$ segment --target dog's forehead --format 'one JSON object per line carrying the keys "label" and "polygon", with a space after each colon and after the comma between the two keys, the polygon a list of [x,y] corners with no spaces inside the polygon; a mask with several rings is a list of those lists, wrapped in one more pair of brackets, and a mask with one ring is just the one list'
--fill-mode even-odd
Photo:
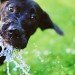
{"label": "dog's forehead", "polygon": [[18,1],[22,2],[23,1],[28,1],[26,0],[8,0],[10,1],[14,1],[17,2],[15,1],[19,2]]}
{"label": "dog's forehead", "polygon": [[27,1],[25,0],[0,0],[1,3],[7,1]]}
{"label": "dog's forehead", "polygon": [[[12,3],[15,5],[20,6],[25,6],[23,5],[27,4],[28,1],[31,1],[29,0],[2,0],[0,1],[2,6],[4,3],[4,5],[9,4],[13,4]],[[6,3],[7,4],[5,4],[5,3]]]}
{"label": "dog's forehead", "polygon": [[[35,8],[35,2],[32,0],[6,0],[5,2],[1,4],[2,8],[7,8],[9,5],[12,6],[19,7],[24,10],[28,10],[33,7]],[[4,4],[4,7],[3,6]],[[20,10],[20,9],[19,8],[19,10]]]}
{"label": "dog's forehead", "polygon": [[22,8],[23,10],[27,10],[28,9],[32,6],[30,2],[30,0],[9,0],[9,5],[13,5],[13,6]]}
{"label": "dog's forehead", "polygon": [[25,2],[19,1],[15,1],[17,0],[12,1],[10,0],[9,3],[9,5],[18,6],[23,7],[25,4]]}

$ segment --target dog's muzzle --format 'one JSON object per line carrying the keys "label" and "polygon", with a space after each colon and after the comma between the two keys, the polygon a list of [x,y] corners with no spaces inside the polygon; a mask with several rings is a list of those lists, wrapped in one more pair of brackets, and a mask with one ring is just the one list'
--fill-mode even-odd
{"label": "dog's muzzle", "polygon": [[10,17],[9,16],[9,20],[7,19],[4,23],[2,27],[2,36],[5,41],[10,44],[15,48],[20,48],[18,49],[22,48],[21,49],[25,47],[27,43],[27,40],[25,34],[25,30],[23,29],[21,23],[20,25],[21,22],[17,19]]}

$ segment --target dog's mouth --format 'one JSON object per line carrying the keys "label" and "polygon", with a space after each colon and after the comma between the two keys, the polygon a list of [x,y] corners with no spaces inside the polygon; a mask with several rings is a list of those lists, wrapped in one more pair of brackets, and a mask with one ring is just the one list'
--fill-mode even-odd
{"label": "dog's mouth", "polygon": [[5,42],[11,45],[15,48],[18,49],[22,49],[26,47],[28,39],[27,41],[27,38],[25,34],[25,31],[17,21],[10,21],[12,22],[7,21],[9,22],[4,22],[4,24],[2,26],[1,33],[0,33],[3,38]]}
{"label": "dog's mouth", "polygon": [[25,48],[27,44],[27,40],[24,34],[21,34],[21,35],[17,33],[16,33],[9,35],[9,32],[4,33],[6,34],[2,33],[4,34],[2,35],[5,42],[11,45],[15,48],[17,49],[21,49]]}

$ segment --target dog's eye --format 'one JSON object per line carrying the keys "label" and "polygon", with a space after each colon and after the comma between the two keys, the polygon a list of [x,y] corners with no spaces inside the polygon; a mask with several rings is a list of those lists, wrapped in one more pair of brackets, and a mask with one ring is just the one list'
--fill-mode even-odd
{"label": "dog's eye", "polygon": [[30,11],[30,18],[31,20],[35,20],[36,18],[36,13],[34,8],[31,8]]}
{"label": "dog's eye", "polygon": [[36,18],[35,14],[31,14],[31,19],[35,19]]}
{"label": "dog's eye", "polygon": [[9,7],[8,9],[10,12],[14,12],[14,8],[13,7]]}

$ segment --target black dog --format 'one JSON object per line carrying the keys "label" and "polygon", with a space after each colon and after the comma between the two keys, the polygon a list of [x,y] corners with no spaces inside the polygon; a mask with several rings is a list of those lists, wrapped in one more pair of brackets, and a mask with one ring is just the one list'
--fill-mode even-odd
{"label": "black dog", "polygon": [[39,26],[42,30],[48,29],[50,28],[55,30],[58,34],[63,35],[63,33],[58,26],[55,25],[51,20],[46,12],[42,10],[38,4],[32,0],[1,0],[1,6],[0,19],[2,23],[3,21],[3,24],[1,30],[1,34],[3,38],[5,41],[6,42],[12,45],[14,48],[21,49],[25,48],[30,37],[36,30]]}

